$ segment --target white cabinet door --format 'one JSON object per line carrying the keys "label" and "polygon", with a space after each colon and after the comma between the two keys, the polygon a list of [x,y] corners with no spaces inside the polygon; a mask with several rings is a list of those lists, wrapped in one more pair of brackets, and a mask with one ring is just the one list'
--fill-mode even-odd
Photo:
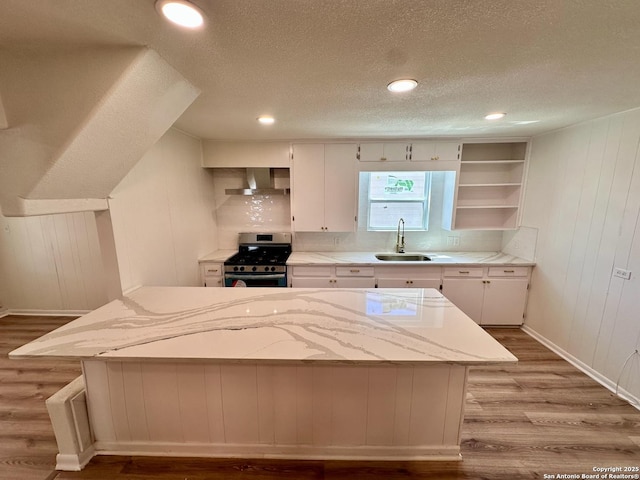
{"label": "white cabinet door", "polygon": [[291,277],[291,286],[301,288],[375,288],[375,279],[371,277]]}
{"label": "white cabinet door", "polygon": [[480,325],[482,320],[483,304],[485,285],[482,279],[476,278],[444,278],[442,294],[473,320]]}
{"label": "white cabinet door", "polygon": [[459,160],[460,150],[460,143],[456,142],[417,142],[411,144],[411,161],[454,161]]}
{"label": "white cabinet door", "polygon": [[356,195],[356,154],[357,146],[353,144],[325,144],[324,163],[324,223],[325,231],[334,232],[346,232],[355,231],[357,202]]}
{"label": "white cabinet door", "polygon": [[484,299],[481,324],[486,325],[519,325],[523,323],[523,317],[527,294],[528,282],[528,278],[505,278],[501,279],[491,278],[484,286]]}
{"label": "white cabinet door", "polygon": [[302,144],[293,146],[294,150],[292,177],[292,206],[293,224],[296,231],[324,231],[324,199],[325,193],[324,176],[324,144]]}
{"label": "white cabinet door", "polygon": [[359,145],[360,150],[359,159],[362,162],[393,162],[408,161],[408,144],[404,143],[363,143]]}
{"label": "white cabinet door", "polygon": [[334,286],[334,283],[330,280],[334,280],[332,278],[324,277],[291,277],[291,286],[295,288],[329,288]]}
{"label": "white cabinet door", "polygon": [[334,287],[343,288],[375,288],[375,277],[338,277],[334,283]]}
{"label": "white cabinet door", "polygon": [[379,288],[431,288],[440,289],[440,279],[422,279],[400,278],[378,277],[377,283]]}
{"label": "white cabinet door", "polygon": [[294,230],[304,232],[318,232],[322,231],[343,232],[355,231],[356,223],[356,171],[355,167],[357,144],[300,144],[294,146],[292,178],[292,212]]}

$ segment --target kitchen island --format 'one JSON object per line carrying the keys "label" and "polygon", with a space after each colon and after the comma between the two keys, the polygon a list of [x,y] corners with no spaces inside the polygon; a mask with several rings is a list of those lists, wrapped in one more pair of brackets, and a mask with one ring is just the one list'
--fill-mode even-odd
{"label": "kitchen island", "polygon": [[[460,459],[460,428],[463,419],[467,373],[472,365],[512,364],[518,360],[435,289],[308,289],[290,288],[212,289],[193,287],[142,287],[10,353],[11,358],[74,358],[82,361],[87,410],[93,444],[74,455],[59,455],[58,469],[80,469],[94,453],[98,454],[394,460]],[[78,424],[73,422],[69,430],[78,429]],[[82,417],[81,410],[70,417]]]}

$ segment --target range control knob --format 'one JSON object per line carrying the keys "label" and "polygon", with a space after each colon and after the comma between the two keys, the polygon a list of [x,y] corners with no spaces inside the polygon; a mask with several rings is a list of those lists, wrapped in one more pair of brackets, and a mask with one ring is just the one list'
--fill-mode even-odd
{"label": "range control knob", "polygon": [[252,268],[252,272],[253,270],[255,272],[257,269],[256,265],[255,267],[254,265]]}
{"label": "range control knob", "polygon": [[238,267],[236,266],[234,266],[233,269],[234,271],[238,271]]}
{"label": "range control knob", "polygon": [[240,266],[240,271],[244,271],[245,268],[242,266],[241,268]]}
{"label": "range control knob", "polygon": [[269,267],[267,266],[265,267],[264,268],[265,271],[269,271]]}
{"label": "range control knob", "polygon": [[275,265],[274,267],[273,265],[271,268],[271,271],[275,271],[276,269]]}

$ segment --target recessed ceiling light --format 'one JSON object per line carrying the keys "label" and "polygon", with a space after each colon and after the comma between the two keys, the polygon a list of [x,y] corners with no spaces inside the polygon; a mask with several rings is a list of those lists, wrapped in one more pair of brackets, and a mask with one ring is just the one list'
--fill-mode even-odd
{"label": "recessed ceiling light", "polygon": [[204,17],[200,9],[191,3],[185,0],[158,0],[156,3],[156,9],[170,21],[180,26],[193,29],[202,26],[204,22]]}
{"label": "recessed ceiling light", "polygon": [[257,118],[257,120],[263,125],[271,125],[275,123],[275,121],[274,117],[267,115],[262,115]]}
{"label": "recessed ceiling light", "polygon": [[392,82],[387,85],[387,89],[392,92],[397,93],[402,92],[406,92],[412,90],[417,87],[418,81],[411,79],[401,79]]}
{"label": "recessed ceiling light", "polygon": [[506,114],[507,113],[501,113],[497,112],[499,113],[493,113],[489,114],[484,117],[487,120],[495,120],[503,118]]}

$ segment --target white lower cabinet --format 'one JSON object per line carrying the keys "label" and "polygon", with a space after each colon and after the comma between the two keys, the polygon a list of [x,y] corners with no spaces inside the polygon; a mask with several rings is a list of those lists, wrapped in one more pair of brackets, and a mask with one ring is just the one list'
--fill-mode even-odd
{"label": "white lower cabinet", "polygon": [[408,266],[383,266],[375,268],[378,288],[431,288],[440,289],[441,281],[441,267]]}
{"label": "white lower cabinet", "polygon": [[439,289],[455,305],[477,323],[484,326],[518,326],[522,324],[526,304],[531,267],[504,267],[494,266],[449,267],[414,265],[352,266],[319,265],[290,267],[289,283],[291,287],[310,288],[431,288]]}
{"label": "white lower cabinet", "polygon": [[290,278],[290,283],[291,287],[305,288],[375,288],[375,283],[374,271],[373,267],[345,266],[293,266]]}
{"label": "white lower cabinet", "polygon": [[200,265],[201,271],[200,273],[202,286],[209,287],[224,287],[224,275],[223,264],[219,263],[203,262]]}
{"label": "white lower cabinet", "polygon": [[526,303],[530,272],[530,267],[511,267],[463,268],[444,268],[443,274],[442,293],[454,304],[480,325],[505,325],[516,326],[522,324]]}

